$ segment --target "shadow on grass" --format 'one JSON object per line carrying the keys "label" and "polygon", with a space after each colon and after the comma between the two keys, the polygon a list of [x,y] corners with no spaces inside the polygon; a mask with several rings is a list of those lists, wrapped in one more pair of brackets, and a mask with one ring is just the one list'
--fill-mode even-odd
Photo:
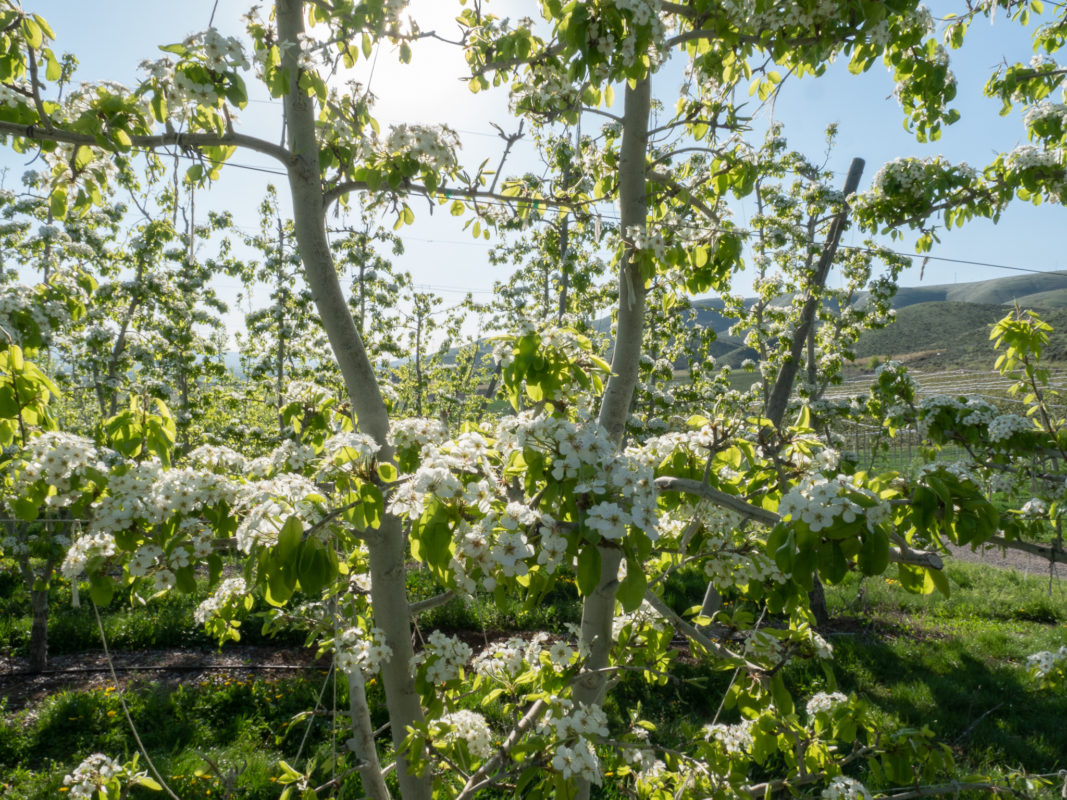
{"label": "shadow on grass", "polygon": [[1019,666],[993,661],[976,652],[976,645],[965,637],[915,636],[916,630],[903,635],[880,638],[864,633],[834,637],[836,669],[842,690],[863,696],[900,724],[911,726],[928,725],[940,741],[952,746],[961,760],[975,769],[995,763],[1042,773],[1067,767],[1067,695],[1039,691]]}

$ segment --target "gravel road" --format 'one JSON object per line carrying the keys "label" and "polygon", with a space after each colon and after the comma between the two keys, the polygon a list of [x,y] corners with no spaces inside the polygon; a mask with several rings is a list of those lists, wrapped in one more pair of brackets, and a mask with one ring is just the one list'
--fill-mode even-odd
{"label": "gravel road", "polygon": [[[979,547],[977,551],[972,551],[969,546],[960,547],[949,545],[951,557],[961,561],[987,564],[1001,568],[1012,569],[1022,573],[1044,576],[1049,576],[1050,566],[1048,561],[1035,555],[1017,550],[994,547],[985,548]],[[1061,579],[1067,578],[1067,564],[1055,563],[1053,575]]]}

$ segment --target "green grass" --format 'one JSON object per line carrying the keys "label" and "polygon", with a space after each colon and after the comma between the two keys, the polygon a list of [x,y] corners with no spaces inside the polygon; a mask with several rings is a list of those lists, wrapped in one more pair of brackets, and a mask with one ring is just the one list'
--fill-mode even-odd
{"label": "green grass", "polygon": [[[831,636],[841,688],[867,697],[900,725],[929,725],[939,740],[952,746],[960,762],[975,770],[1023,768],[1034,772],[1067,768],[1067,696],[1039,691],[1026,673],[1026,656],[1040,650],[1055,649],[1067,642],[1067,587],[1058,581],[1049,593],[1048,580],[973,564],[951,563],[945,568],[953,590],[948,598],[936,594],[924,598],[904,592],[892,578],[850,579],[828,590],[828,604],[839,625],[838,635]],[[807,671],[801,669],[793,677],[802,684]],[[855,623],[855,631],[842,624],[842,619]]]}
{"label": "green grass", "polygon": [[[124,693],[134,724],[159,770],[183,799],[225,797],[260,798],[277,797],[278,791],[271,780],[280,759],[295,760],[306,727],[313,725],[303,755],[330,753],[332,739],[328,722],[319,717],[294,721],[300,713],[313,708],[324,677],[316,672],[314,678],[278,680],[226,680],[169,689],[153,682],[134,685]],[[0,788],[5,798],[32,800],[57,797],[62,778],[88,754],[101,751],[124,761],[138,751],[115,691],[111,688],[86,691],[60,691],[30,709],[5,713],[0,718]],[[343,681],[338,684],[339,708],[347,702]],[[156,793],[135,790],[130,797],[160,797]]]}

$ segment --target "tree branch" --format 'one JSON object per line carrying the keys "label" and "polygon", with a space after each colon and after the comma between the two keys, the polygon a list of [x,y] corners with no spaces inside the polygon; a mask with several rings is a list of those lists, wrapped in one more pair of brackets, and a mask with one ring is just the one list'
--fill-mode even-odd
{"label": "tree branch", "polygon": [[742,656],[715,642],[690,623],[675,612],[654,592],[646,591],[645,600],[659,613],[672,624],[677,631],[709,652],[734,664],[746,667],[750,672],[757,673],[765,672],[764,668],[757,664],[748,661]]}
{"label": "tree branch", "polygon": [[[691,479],[663,476],[655,480],[656,487],[661,491],[672,491],[705,498],[720,506],[770,526],[776,525],[782,519],[777,513],[755,505],[740,497],[723,492],[707,484]],[[891,562],[924,567],[939,570],[943,568],[943,562],[938,552],[913,550],[905,546],[888,548]],[[1021,543],[1036,549],[1030,551],[1045,555],[1049,548]],[[1058,560],[1067,563],[1067,552],[1060,550]],[[1010,541],[1006,546],[1013,546]]]}
{"label": "tree branch", "polygon": [[[153,150],[166,146],[195,147],[237,147],[261,153],[272,157],[288,167],[292,156],[286,148],[246,134],[230,133],[223,134],[166,132],[154,135],[129,135],[133,148]],[[92,135],[73,132],[53,127],[49,128],[35,125],[20,125],[0,120],[0,134],[35,141],[47,141],[86,146],[98,149],[111,150]]]}
{"label": "tree branch", "polygon": [[1056,545],[1051,546],[1018,540],[1009,540],[1001,536],[993,536],[986,540],[983,544],[1013,549],[1032,554],[1054,563],[1067,563],[1067,551]]}
{"label": "tree branch", "polygon": [[409,603],[409,610],[412,615],[446,604],[456,597],[456,593],[450,590],[420,601]]}

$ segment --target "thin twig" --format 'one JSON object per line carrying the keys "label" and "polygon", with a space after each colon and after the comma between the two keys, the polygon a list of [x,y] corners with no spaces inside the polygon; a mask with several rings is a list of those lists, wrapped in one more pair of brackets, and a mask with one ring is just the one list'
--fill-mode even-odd
{"label": "thin twig", "polygon": [[[140,737],[122,693],[118,693],[118,698],[128,725],[140,752],[156,780],[173,800],[181,800],[168,785],[152,760]],[[92,605],[105,656],[111,671],[112,679],[117,685],[118,681],[108,648],[105,633],[97,604],[93,600]]]}

